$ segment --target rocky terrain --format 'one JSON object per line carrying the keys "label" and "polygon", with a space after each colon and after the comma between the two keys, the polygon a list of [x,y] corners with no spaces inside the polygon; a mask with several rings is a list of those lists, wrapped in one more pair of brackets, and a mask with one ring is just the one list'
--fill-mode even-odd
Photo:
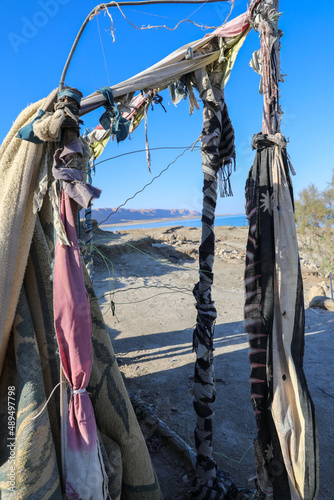
{"label": "rocky terrain", "polygon": [[[141,229],[111,233],[95,228],[94,235],[96,247],[94,285],[128,391],[135,399],[144,401],[148,409],[146,413],[153,415],[190,446],[194,447],[195,414],[193,409],[191,392],[195,356],[192,350],[192,335],[196,317],[192,289],[198,278],[198,248],[200,240],[200,228],[171,227],[145,230]],[[212,291],[218,313],[215,331],[215,381],[217,393],[214,422],[214,455],[219,467],[229,474],[237,485],[252,488],[255,471],[252,445],[256,432],[248,379],[250,373],[247,338],[243,325],[244,287],[243,281],[247,227],[217,227],[216,232],[216,250],[214,286]],[[331,443],[334,437],[332,418],[334,411],[334,388],[332,362],[334,354],[334,316],[332,312],[316,308],[309,308],[309,291],[315,285],[321,285],[329,297],[329,279],[318,276],[308,267],[303,267],[306,315],[306,324],[304,370],[316,409],[319,428],[320,452],[320,492],[318,500],[332,499],[334,488],[334,477],[331,472],[334,462]],[[158,430],[157,425],[150,419],[140,420],[157,472],[165,500],[189,498],[193,469],[190,461],[174,449]]]}

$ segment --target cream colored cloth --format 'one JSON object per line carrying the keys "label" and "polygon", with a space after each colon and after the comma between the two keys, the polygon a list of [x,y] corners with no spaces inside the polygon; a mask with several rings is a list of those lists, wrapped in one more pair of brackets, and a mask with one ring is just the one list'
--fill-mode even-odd
{"label": "cream colored cloth", "polygon": [[57,91],[55,90],[45,99],[31,105],[21,112],[0,148],[0,183],[1,187],[0,208],[0,355],[0,375],[1,373],[9,336],[12,326],[22,284],[35,223],[36,216],[33,212],[33,200],[39,176],[39,172],[45,146],[41,144],[37,145],[30,142],[24,141],[15,137],[20,128],[31,122],[41,108],[47,112],[55,100]]}
{"label": "cream colored cloth", "polygon": [[298,246],[292,201],[285,173],[280,145],[276,143],[273,170],[273,206],[276,272],[275,279],[275,305],[273,325],[273,392],[272,415],[275,423],[288,476],[291,500],[299,500],[304,498],[305,469],[305,422],[299,396],[298,377],[291,351],[294,330],[296,303],[296,292],[298,280]]}
{"label": "cream colored cloth", "polygon": [[[216,35],[211,35],[187,44],[178,49],[154,65],[126,80],[110,87],[116,102],[121,95],[122,97],[140,90],[147,90],[164,89],[185,75],[194,72],[211,64],[217,61],[221,62],[222,69],[224,73],[222,86],[226,85],[238,53],[249,31],[247,30],[242,33],[232,38],[224,39],[220,40],[220,49],[216,50],[212,42],[219,39]],[[106,101],[101,93],[96,92],[82,99],[80,112],[82,115],[102,105]]]}

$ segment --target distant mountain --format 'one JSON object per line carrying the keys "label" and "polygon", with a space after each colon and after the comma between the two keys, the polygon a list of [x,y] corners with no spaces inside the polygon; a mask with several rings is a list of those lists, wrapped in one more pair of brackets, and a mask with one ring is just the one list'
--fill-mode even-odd
{"label": "distant mountain", "polygon": [[199,212],[194,210],[180,209],[131,209],[120,208],[117,212],[112,214],[116,209],[114,208],[102,208],[98,209],[92,209],[92,218],[97,220],[99,224],[110,215],[106,224],[115,224],[135,221],[161,219],[169,218],[198,217],[202,215]]}

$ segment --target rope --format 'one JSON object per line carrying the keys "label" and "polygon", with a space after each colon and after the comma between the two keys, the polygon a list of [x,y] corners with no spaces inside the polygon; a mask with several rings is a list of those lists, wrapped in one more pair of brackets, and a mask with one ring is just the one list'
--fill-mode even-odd
{"label": "rope", "polygon": [[56,389],[60,386],[62,382],[59,382],[54,388],[50,394],[46,402],[40,412],[35,416],[30,419],[30,421],[32,421],[38,418],[43,412],[47,406]]}

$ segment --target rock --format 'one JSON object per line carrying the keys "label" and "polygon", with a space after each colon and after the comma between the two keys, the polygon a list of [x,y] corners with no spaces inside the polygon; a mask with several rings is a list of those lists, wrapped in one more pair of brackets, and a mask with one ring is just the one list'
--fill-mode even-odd
{"label": "rock", "polygon": [[152,243],[152,247],[157,248],[168,248],[167,245],[166,245],[163,243]]}
{"label": "rock", "polygon": [[312,298],[312,300],[308,306],[312,308],[317,307],[330,311],[334,312],[334,300],[330,299],[325,296],[316,296]]}
{"label": "rock", "polygon": [[311,288],[308,294],[308,301],[311,302],[314,297],[322,296],[326,296],[326,293],[324,289],[321,285],[316,285],[312,287]]}
{"label": "rock", "polygon": [[184,227],[182,226],[174,226],[169,228],[164,231],[164,234],[170,234],[174,232],[179,229],[181,229]]}
{"label": "rock", "polygon": [[176,235],[174,234],[167,234],[164,239],[166,241],[171,242],[175,240],[176,240]]}
{"label": "rock", "polygon": [[321,285],[326,293],[329,289],[329,286],[328,286],[326,281],[324,281],[320,283],[320,287]]}
{"label": "rock", "polygon": [[182,242],[185,242],[186,241],[186,237],[184,235],[180,234],[178,234],[177,237],[178,240]]}

